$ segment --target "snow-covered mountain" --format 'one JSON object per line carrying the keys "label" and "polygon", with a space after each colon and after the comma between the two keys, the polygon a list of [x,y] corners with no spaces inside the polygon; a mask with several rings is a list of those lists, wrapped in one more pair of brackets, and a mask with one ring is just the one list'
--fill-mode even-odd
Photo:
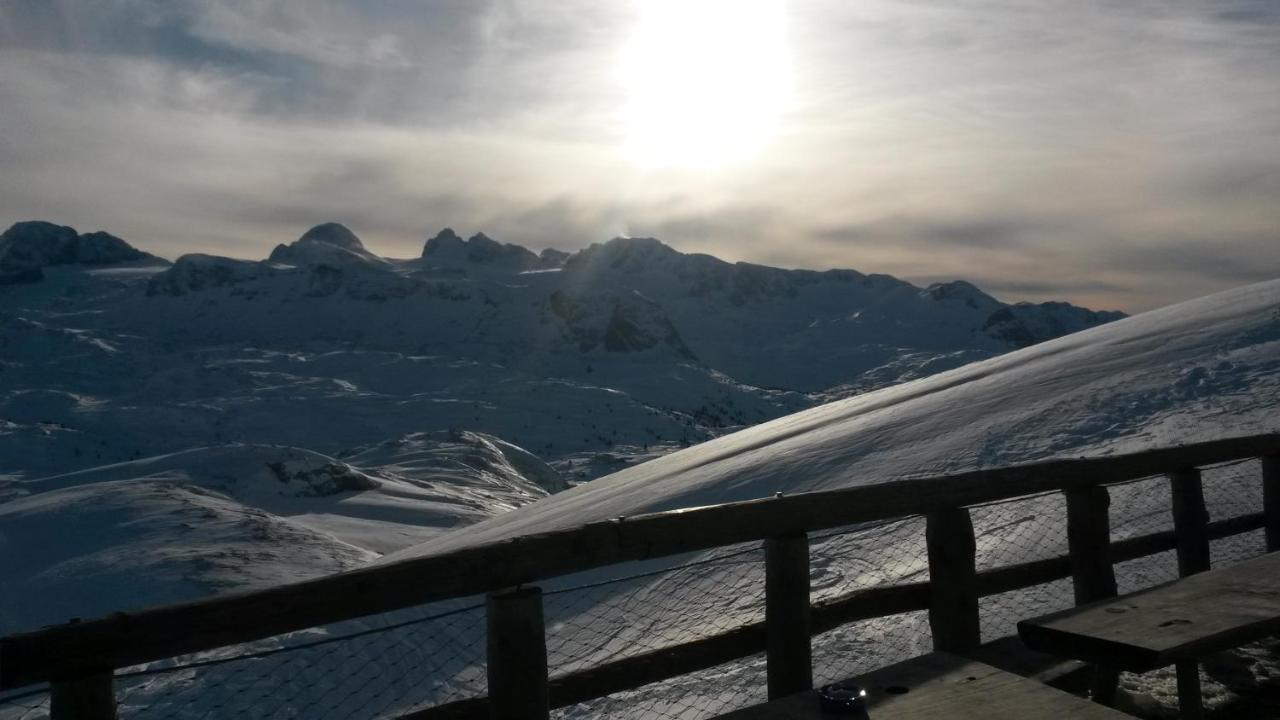
{"label": "snow-covered mountain", "polygon": [[[192,253],[170,264],[103,234],[84,235],[47,223],[18,223],[0,246],[28,281],[0,286],[0,575],[26,589],[0,610],[0,631],[133,605],[332,572],[420,543],[593,477],[842,396],[942,370],[1117,317],[1064,305],[1007,305],[962,282],[919,288],[888,276],[783,270],[681,253],[653,239],[618,238],[572,254],[532,251],[478,234],[466,240],[448,229],[427,240],[418,259],[379,258],[341,224],[321,224],[259,262]],[[130,578],[156,578],[153,595],[75,588],[67,567],[100,579],[102,588],[126,587]],[[53,592],[66,602],[36,601]]]}
{"label": "snow-covered mountain", "polygon": [[427,554],[491,540],[642,513],[764,497],[776,493],[832,489],[914,476],[935,475],[1046,459],[1127,452],[1230,436],[1280,431],[1280,283],[1278,279],[1163,308],[926,378],[816,407],[730,434],[610,475],[397,554],[390,558]]}

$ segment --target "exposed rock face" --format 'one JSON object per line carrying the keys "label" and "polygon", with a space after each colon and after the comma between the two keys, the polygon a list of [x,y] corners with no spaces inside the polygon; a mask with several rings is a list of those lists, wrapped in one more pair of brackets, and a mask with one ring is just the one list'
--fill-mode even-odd
{"label": "exposed rock face", "polygon": [[169,262],[136,249],[120,238],[104,232],[79,234],[73,228],[42,221],[28,221],[14,224],[0,236],[0,282],[34,282],[43,278],[42,267],[77,264],[97,266],[140,261]]}
{"label": "exposed rock face", "polygon": [[330,462],[314,468],[308,464],[299,465],[281,461],[267,463],[268,468],[278,481],[287,486],[292,494],[299,497],[324,497],[347,492],[355,492],[377,489],[381,485],[376,479],[342,462]]}
{"label": "exposed rock face", "polygon": [[568,255],[559,251],[546,251],[540,256],[519,245],[498,242],[479,232],[466,240],[461,239],[452,228],[445,228],[426,242],[421,257],[431,265],[456,266],[474,265],[517,272],[560,267]]}
{"label": "exposed rock face", "polygon": [[552,248],[545,248],[539,255],[539,259],[541,260],[543,267],[549,269],[562,267],[570,256],[570,253]]}
{"label": "exposed rock face", "polygon": [[1126,314],[1113,311],[1095,311],[1062,302],[1047,302],[1039,304],[1021,303],[1002,307],[991,314],[982,328],[985,333],[994,338],[1008,342],[1017,347],[1025,347],[1050,339],[1123,318]]}
{"label": "exposed rock face", "polygon": [[959,280],[945,283],[933,283],[921,291],[921,296],[939,302],[960,304],[971,309],[992,312],[1001,307],[1001,303],[969,282]]}
{"label": "exposed rock face", "polygon": [[638,294],[624,295],[599,295],[581,296],[558,290],[549,297],[549,306],[553,314],[564,323],[566,334],[576,342],[583,353],[600,349],[613,353],[639,352],[662,346],[674,351],[678,357],[691,360],[696,359],[660,305]]}

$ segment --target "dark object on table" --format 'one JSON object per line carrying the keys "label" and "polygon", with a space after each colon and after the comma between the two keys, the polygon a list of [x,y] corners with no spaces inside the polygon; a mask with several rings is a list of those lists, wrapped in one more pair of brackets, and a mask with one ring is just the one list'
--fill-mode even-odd
{"label": "dark object on table", "polygon": [[859,686],[851,683],[835,683],[821,687],[818,691],[819,704],[824,713],[835,714],[864,719],[868,717],[865,704],[866,690]]}

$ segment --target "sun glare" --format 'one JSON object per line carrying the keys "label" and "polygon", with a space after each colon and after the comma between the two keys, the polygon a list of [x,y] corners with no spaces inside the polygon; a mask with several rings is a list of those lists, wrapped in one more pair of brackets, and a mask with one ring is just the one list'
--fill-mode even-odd
{"label": "sun glare", "polygon": [[636,28],[622,55],[622,75],[628,95],[624,121],[626,128],[625,153],[644,166],[723,166],[746,159],[766,146],[772,137],[789,94],[790,72],[785,29],[785,8],[782,0],[641,0]]}

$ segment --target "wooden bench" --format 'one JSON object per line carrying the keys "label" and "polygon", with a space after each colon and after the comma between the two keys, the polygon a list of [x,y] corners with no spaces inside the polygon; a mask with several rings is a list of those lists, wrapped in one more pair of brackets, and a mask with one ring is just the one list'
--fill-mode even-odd
{"label": "wooden bench", "polygon": [[1271,553],[1223,568],[1200,573],[1157,587],[1019,623],[1019,635],[1031,649],[1095,663],[1100,666],[1134,672],[1144,672],[1171,665],[1176,666],[1180,709],[1185,720],[1203,717],[1199,680],[1198,658],[1258,640],[1280,631],[1280,553]]}
{"label": "wooden bench", "polygon": [[[944,652],[935,652],[852,678],[851,682],[867,690],[868,715],[874,720],[1024,720],[1040,718],[1079,720],[1121,720],[1129,716],[1025,678],[995,668],[980,662]],[[806,691],[720,716],[724,720],[830,720],[836,716],[822,713],[816,691]]]}

